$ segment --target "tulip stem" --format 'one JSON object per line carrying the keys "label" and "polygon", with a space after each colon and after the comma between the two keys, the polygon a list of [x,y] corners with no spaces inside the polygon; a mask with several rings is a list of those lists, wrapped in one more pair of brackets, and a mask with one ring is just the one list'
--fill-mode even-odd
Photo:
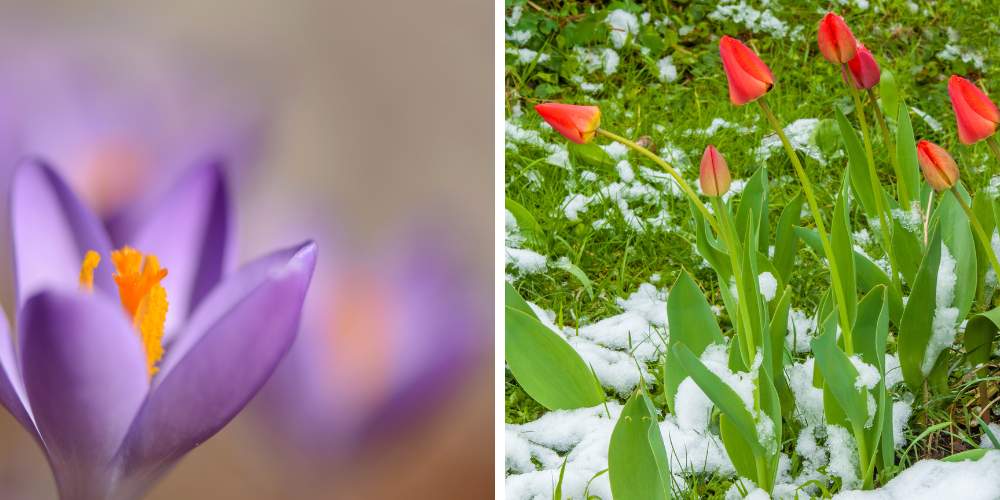
{"label": "tulip stem", "polygon": [[1000,161],[1000,146],[997,142],[993,135],[986,138],[987,143],[999,163]]}
{"label": "tulip stem", "polygon": [[597,135],[601,135],[622,144],[647,157],[666,171],[678,184],[692,202],[707,220],[714,230],[719,234],[722,232],[718,223],[702,202],[696,193],[677,171],[677,170],[657,155],[649,150],[630,140],[604,129],[599,128],[595,131]]}
{"label": "tulip stem", "polygon": [[909,197],[909,187],[898,161],[895,144],[891,137],[887,122],[876,98],[873,90],[870,87],[867,91],[884,139],[884,141],[897,181],[897,191],[900,202],[905,208],[909,208],[912,201]]}
{"label": "tulip stem", "polygon": [[[780,123],[763,97],[757,100],[764,115],[780,139],[800,181],[816,225],[823,249],[829,265],[833,287],[838,306],[840,325],[845,341],[845,347],[848,355],[853,355],[852,327],[845,304],[848,291],[843,289],[837,264],[814,193],[811,183],[795,151],[783,130]],[[852,289],[849,293],[854,293]]]}
{"label": "tulip stem", "polygon": [[895,289],[901,290],[901,284],[897,271],[898,267],[895,261],[892,249],[890,235],[893,227],[889,226],[884,204],[883,191],[876,171],[870,132],[859,92],[851,83],[847,85],[855,104],[864,141],[870,181],[874,197],[876,211],[880,222],[880,233],[882,237],[882,243],[890,264],[891,280]]}
{"label": "tulip stem", "polygon": [[1000,264],[995,253],[992,248],[991,239],[985,232],[969,205],[964,199],[958,190],[956,184],[950,188],[950,190],[966,214],[974,230],[974,234],[979,238],[980,242],[988,257],[991,265],[995,274],[1000,278]]}
{"label": "tulip stem", "polygon": [[[749,313],[746,307],[746,301],[751,298],[742,296],[741,292],[744,290],[742,269],[739,257],[742,251],[735,233],[727,206],[720,196],[713,196],[711,200],[715,212],[718,216],[723,230],[721,234],[729,254],[734,277],[737,287],[737,311],[739,327],[738,334],[744,338],[744,358],[748,367],[752,364],[755,353],[755,340],[753,336],[753,331],[749,326]],[[720,283],[720,287],[729,286],[728,283]]]}

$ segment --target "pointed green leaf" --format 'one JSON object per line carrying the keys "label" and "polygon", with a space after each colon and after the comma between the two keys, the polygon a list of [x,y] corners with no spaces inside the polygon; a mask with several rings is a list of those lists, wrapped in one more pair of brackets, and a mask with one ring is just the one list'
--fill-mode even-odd
{"label": "pointed green leaf", "polygon": [[847,152],[849,176],[853,190],[863,209],[865,214],[871,219],[877,216],[874,191],[869,180],[867,161],[862,145],[855,131],[847,119],[839,109],[835,106],[835,114],[841,133],[841,137]]}
{"label": "pointed green leaf", "polygon": [[[977,282],[977,260],[974,239],[967,215],[952,193],[944,193],[938,206],[934,213],[934,219],[938,221],[942,240],[947,247],[956,262],[955,271],[957,278],[954,290],[954,300],[951,305],[959,309],[959,322],[967,315],[975,298],[975,287],[970,285]],[[972,201],[960,186],[959,193],[968,203]]]}
{"label": "pointed green leaf", "polygon": [[669,343],[664,370],[664,387],[669,408],[673,408],[677,387],[688,375],[674,357],[670,348],[678,343],[684,343],[697,356],[701,356],[707,346],[714,343],[724,344],[724,337],[709,304],[702,291],[686,271],[682,271],[668,295],[667,302],[667,316],[670,327]]}
{"label": "pointed green leaf", "polygon": [[883,110],[888,117],[892,117],[892,110],[896,110],[900,103],[897,83],[893,73],[887,68],[882,68],[878,86]]}
{"label": "pointed green leaf", "polygon": [[692,379],[723,414],[729,418],[736,429],[747,438],[748,443],[755,454],[763,454],[764,449],[759,442],[755,422],[753,417],[738,394],[721,379],[707,368],[684,344],[677,344],[673,349],[678,360]]}
{"label": "pointed green leaf", "polygon": [[555,267],[564,270],[578,280],[584,288],[590,298],[593,298],[592,282],[584,272],[577,266],[573,264],[566,259],[560,259],[555,262]]}
{"label": "pointed green leaf", "polygon": [[[920,199],[921,178],[917,159],[916,144],[912,127],[907,108],[904,103],[899,103],[897,111],[898,115],[896,141],[896,155],[898,164],[901,171],[902,181],[906,185],[908,198],[911,202]],[[906,211],[910,207],[901,207]],[[888,109],[897,109],[893,107]]]}
{"label": "pointed green leaf", "polygon": [[535,244],[542,244],[544,235],[540,225],[531,213],[523,206],[510,198],[506,198],[505,203],[506,210],[510,211],[517,222],[519,231],[529,241]]}
{"label": "pointed green leaf", "polygon": [[936,225],[932,232],[926,252],[918,272],[902,316],[897,341],[897,348],[904,379],[913,392],[920,390],[925,376],[922,369],[926,349],[932,335],[933,322],[936,306],[936,296],[937,278],[941,255],[941,235]]}
{"label": "pointed green leaf", "polygon": [[[747,233],[751,222],[761,225],[759,233],[762,237],[758,241],[758,250],[766,253],[768,248],[767,236],[769,232],[767,228],[767,199],[768,177],[766,167],[760,167],[747,182],[740,198],[735,223],[737,234],[741,236]],[[753,232],[757,232],[756,227]]]}
{"label": "pointed green leaf", "polygon": [[591,370],[572,347],[562,338],[531,315],[512,307],[505,307],[505,359],[514,377],[525,391],[540,404],[550,410],[590,407],[603,403],[605,397],[603,390],[598,384]]}
{"label": "pointed green leaf", "polygon": [[989,311],[971,317],[967,324],[963,341],[967,359],[972,366],[976,366],[988,362],[991,356],[994,340],[1000,327],[1000,306]]}
{"label": "pointed green leaf", "polygon": [[893,218],[893,231],[891,237],[891,242],[897,266],[900,273],[903,279],[906,283],[911,285],[914,281],[920,262],[923,251],[920,241],[917,236],[904,228],[900,223],[898,219]]}
{"label": "pointed green leaf", "polygon": [[800,191],[783,209],[777,224],[775,239],[775,246],[773,262],[775,268],[786,283],[790,280],[797,251],[797,243],[798,239],[794,229],[801,219],[801,210],[804,198]]}
{"label": "pointed green leaf", "polygon": [[[664,481],[659,462],[665,463],[666,453],[661,439],[658,449],[651,445],[651,427],[659,434],[656,416],[646,396],[640,392],[636,392],[627,402],[612,432],[608,450],[608,472],[612,495],[618,500],[642,500],[646,499],[665,500],[671,498],[669,484]],[[659,452],[664,455],[658,457]]]}
{"label": "pointed green leaf", "polygon": [[840,191],[833,213],[830,243],[833,254],[839,273],[840,288],[845,295],[844,299],[845,303],[838,306],[846,308],[851,326],[853,324],[857,311],[857,285],[853,244],[847,205],[847,184],[846,179]]}
{"label": "pointed green leaf", "polygon": [[858,374],[856,369],[846,354],[837,347],[835,335],[827,332],[811,341],[816,364],[823,376],[825,385],[847,417],[852,426],[856,429],[864,429],[868,418],[866,389],[855,387]]}

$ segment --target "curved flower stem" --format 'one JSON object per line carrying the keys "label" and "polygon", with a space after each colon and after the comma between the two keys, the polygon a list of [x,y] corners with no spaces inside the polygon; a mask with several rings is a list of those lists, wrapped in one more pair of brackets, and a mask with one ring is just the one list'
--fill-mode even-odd
{"label": "curved flower stem", "polygon": [[974,234],[979,238],[980,242],[986,253],[995,274],[1000,278],[1000,263],[997,258],[996,254],[992,250],[991,239],[985,232],[978,220],[973,213],[971,208],[958,191],[956,183],[950,190],[965,212],[974,230]]}
{"label": "curved flower stem", "polygon": [[994,136],[990,136],[985,139],[987,143],[999,163],[1000,161],[1000,144],[998,144]]}
{"label": "curved flower stem", "polygon": [[867,91],[872,104],[876,118],[880,126],[887,151],[895,174],[898,187],[897,191],[901,205],[907,210],[912,202],[909,197],[909,191],[906,179],[902,174],[902,170],[899,164],[895,149],[895,144],[891,137],[884,115],[878,104],[873,90],[870,87]]}
{"label": "curved flower stem", "polygon": [[654,153],[632,141],[614,133],[608,131],[604,129],[598,128],[595,133],[620,143],[647,157],[662,168],[673,177],[683,191],[702,214],[717,233],[721,234],[720,226],[716,220],[701,201],[697,194],[683,178],[676,169]]}
{"label": "curved flower stem", "polygon": [[[748,366],[752,364],[756,352],[753,331],[749,326],[749,313],[746,307],[746,301],[752,298],[741,296],[740,292],[744,290],[742,269],[739,257],[742,251],[734,231],[728,209],[720,197],[710,197],[715,213],[718,214],[722,229],[720,234],[726,245],[737,286],[737,312],[740,329],[740,333],[744,340],[744,358]],[[728,286],[728,284],[720,283],[720,286]]]}
{"label": "curved flower stem", "polygon": [[756,101],[761,108],[764,115],[781,140],[800,181],[817,228],[821,243],[830,268],[832,283],[837,302],[841,329],[844,336],[847,355],[853,355],[852,326],[845,307],[847,291],[843,290],[838,267],[813,190],[812,185],[791,144],[777,119],[763,97]]}
{"label": "curved flower stem", "polygon": [[893,227],[889,226],[884,204],[883,193],[875,167],[871,139],[866,117],[859,93],[853,85],[847,85],[854,101],[865,145],[866,155],[871,186],[875,200],[875,205],[880,221],[880,232],[884,249],[889,261],[890,267],[891,281],[895,289],[900,290],[901,284],[897,271],[897,267],[892,249],[890,235]]}

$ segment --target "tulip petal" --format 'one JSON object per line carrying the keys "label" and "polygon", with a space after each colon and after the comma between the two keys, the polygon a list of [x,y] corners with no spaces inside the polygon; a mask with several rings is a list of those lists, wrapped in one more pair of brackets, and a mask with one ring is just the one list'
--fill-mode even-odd
{"label": "tulip petal", "polygon": [[149,385],[145,357],[137,335],[118,303],[101,294],[89,294],[73,291],[43,291],[26,301],[19,318],[21,353],[25,389],[63,498],[104,498],[116,467],[112,461],[147,393]]}
{"label": "tulip petal", "polygon": [[110,224],[116,246],[129,245],[145,253],[156,255],[162,266],[168,269],[169,273],[162,283],[167,292],[170,308],[165,327],[165,342],[169,342],[188,318],[195,307],[220,280],[226,270],[230,255],[230,237],[231,231],[229,194],[222,167],[214,162],[191,169],[159,199],[151,206],[130,211]]}
{"label": "tulip petal", "polygon": [[1000,118],[1000,113],[990,99],[974,83],[953,74],[948,83],[948,91],[955,115],[960,141],[967,145],[972,144],[992,135],[995,131]]}
{"label": "tulip petal", "polygon": [[[52,168],[38,160],[27,160],[19,165],[13,177],[11,191],[11,223],[16,282],[17,304],[22,307],[25,300],[41,290],[49,288],[75,289],[79,287],[80,266],[86,251],[93,250],[107,256],[111,248],[109,239],[99,219],[86,208]],[[96,273],[95,287],[113,295],[117,293],[110,273]]]}
{"label": "tulip petal", "polygon": [[757,99],[767,93],[773,85],[773,76],[767,66],[754,52],[739,41],[729,36],[723,36],[720,40],[720,54],[728,83],[731,102],[737,105],[742,105]]}
{"label": "tulip petal", "polygon": [[224,281],[202,304],[176,345],[170,348],[147,400],[128,435],[121,452],[132,493],[139,492],[184,454],[216,433],[246,405],[269,377],[290,346],[297,332],[302,305],[315,265],[315,244],[307,243],[292,250],[281,251],[258,260]]}

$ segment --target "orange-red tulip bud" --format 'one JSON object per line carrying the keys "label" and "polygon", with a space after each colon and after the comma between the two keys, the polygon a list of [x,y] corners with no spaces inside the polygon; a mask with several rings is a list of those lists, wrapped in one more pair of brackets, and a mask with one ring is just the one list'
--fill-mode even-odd
{"label": "orange-red tulip bud", "polygon": [[948,91],[955,115],[957,124],[959,138],[961,142],[968,145],[977,142],[994,134],[1000,119],[1000,112],[991,100],[974,84],[968,80],[953,74],[948,82]]}
{"label": "orange-red tulip bud", "polygon": [[720,53],[724,69],[727,77],[731,102],[737,105],[742,105],[755,100],[766,94],[773,86],[773,76],[769,68],[754,52],[739,41],[729,36],[723,36],[720,40]]}
{"label": "orange-red tulip bud", "polygon": [[877,62],[865,46],[858,43],[855,57],[842,67],[842,74],[845,81],[853,85],[858,89],[869,89],[877,84],[880,79],[880,69]]}
{"label": "orange-red tulip bud", "polygon": [[854,36],[842,17],[832,12],[828,12],[819,24],[817,37],[819,48],[823,56],[829,61],[836,64],[845,64],[855,57],[857,42]]}
{"label": "orange-red tulip bud", "polygon": [[543,103],[535,106],[536,112],[554,129],[569,140],[579,144],[587,143],[592,139],[600,123],[600,109],[596,106],[575,105],[556,103]]}
{"label": "orange-red tulip bud", "polygon": [[928,183],[935,191],[940,192],[954,186],[959,178],[959,172],[956,163],[948,152],[939,146],[927,140],[920,140],[917,145],[918,160],[924,177]]}
{"label": "orange-red tulip bud", "polygon": [[702,193],[707,196],[714,197],[721,196],[729,190],[731,183],[731,176],[726,161],[716,148],[712,145],[708,145],[704,151],[700,166],[700,175],[699,180]]}

